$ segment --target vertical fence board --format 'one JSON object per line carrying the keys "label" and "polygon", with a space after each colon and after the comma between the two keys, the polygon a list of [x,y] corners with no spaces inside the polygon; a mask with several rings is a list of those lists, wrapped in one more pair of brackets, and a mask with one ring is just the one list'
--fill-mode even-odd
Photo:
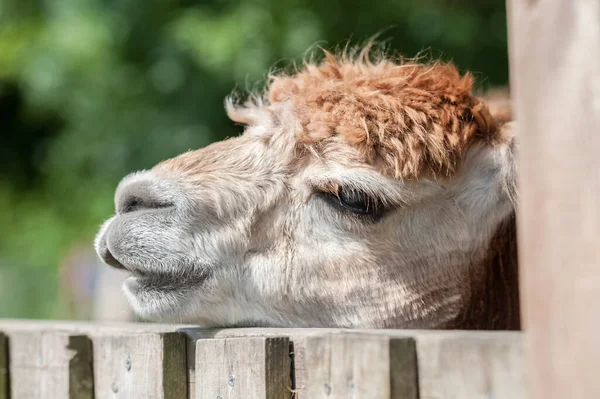
{"label": "vertical fence board", "polygon": [[6,335],[0,332],[0,399],[9,399],[9,390],[8,377],[9,379],[8,370],[8,341]]}
{"label": "vertical fence board", "polygon": [[307,338],[306,345],[307,390],[306,397],[314,398],[340,399],[344,398],[379,399],[418,399],[417,367],[415,343],[412,338],[393,339],[386,337],[350,336],[342,334]]}
{"label": "vertical fence board", "polygon": [[187,394],[186,367],[186,350],[185,335],[178,333],[145,333],[131,334],[123,333],[118,335],[103,335],[94,337],[94,355],[95,391],[98,398],[172,399],[186,398]]}
{"label": "vertical fence board", "polygon": [[508,0],[511,90],[513,94],[520,146],[520,204],[518,216],[522,298],[526,347],[529,397],[533,399],[572,398],[600,398],[600,379],[597,375],[600,365],[600,312],[595,305],[600,297],[600,84],[600,2],[596,0]]}
{"label": "vertical fence board", "polygon": [[519,335],[491,337],[483,337],[474,335],[470,337],[460,336],[455,337],[444,335],[421,336],[417,342],[419,365],[420,399],[474,398],[513,399],[525,399],[525,381],[523,355],[523,349]]}
{"label": "vertical fence board", "polygon": [[43,332],[20,332],[11,335],[9,345],[10,389],[12,398],[69,398],[86,399],[93,398],[92,344],[90,339],[86,336],[78,335],[70,335],[66,333],[42,331]]}
{"label": "vertical fence board", "polygon": [[285,338],[230,338],[226,339],[204,339],[196,342],[196,399],[243,399],[247,398],[264,399],[278,399],[291,397],[290,380],[289,340]]}

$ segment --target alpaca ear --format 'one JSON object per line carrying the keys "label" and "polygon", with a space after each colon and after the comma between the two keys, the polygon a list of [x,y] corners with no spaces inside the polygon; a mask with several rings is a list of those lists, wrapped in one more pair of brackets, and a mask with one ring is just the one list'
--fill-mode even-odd
{"label": "alpaca ear", "polygon": [[501,126],[499,132],[499,137],[501,141],[512,147],[512,151],[516,153],[517,131],[517,121],[508,121]]}
{"label": "alpaca ear", "polygon": [[500,136],[506,147],[506,154],[507,164],[505,168],[505,190],[508,194],[512,203],[516,204],[518,197],[518,188],[517,184],[518,176],[518,141],[517,122],[513,121],[509,121],[503,125],[500,130]]}
{"label": "alpaca ear", "polygon": [[510,98],[510,93],[508,88],[503,88],[499,89],[494,89],[490,90],[480,97],[480,98],[487,106],[492,117],[500,127],[501,126],[512,120],[512,108]]}
{"label": "alpaca ear", "polygon": [[230,97],[225,100],[225,107],[227,115],[232,121],[244,125],[252,125],[256,118],[253,115],[253,111],[252,109],[242,105],[236,104],[233,98]]}
{"label": "alpaca ear", "polygon": [[456,193],[458,202],[464,209],[477,215],[483,215],[487,212],[493,214],[494,210],[514,208],[518,198],[517,183],[518,166],[517,161],[517,140],[515,136],[516,128],[515,122],[507,122],[499,128],[497,139],[492,142],[480,142],[470,148],[465,155],[464,161],[453,183],[453,187]]}
{"label": "alpaca ear", "polygon": [[230,96],[225,101],[225,107],[228,117],[234,122],[249,126],[257,125],[264,119],[265,115],[263,100],[257,96],[252,96],[242,104],[237,102],[234,96]]}

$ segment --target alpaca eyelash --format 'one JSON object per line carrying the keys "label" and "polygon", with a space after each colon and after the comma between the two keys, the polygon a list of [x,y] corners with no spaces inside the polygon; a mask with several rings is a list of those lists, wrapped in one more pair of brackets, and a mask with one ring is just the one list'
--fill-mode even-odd
{"label": "alpaca eyelash", "polygon": [[374,219],[378,219],[382,216],[386,209],[382,201],[370,195],[363,191],[355,189],[347,189],[341,186],[336,186],[336,190],[320,190],[320,193],[330,205],[345,213],[360,217],[368,217]]}

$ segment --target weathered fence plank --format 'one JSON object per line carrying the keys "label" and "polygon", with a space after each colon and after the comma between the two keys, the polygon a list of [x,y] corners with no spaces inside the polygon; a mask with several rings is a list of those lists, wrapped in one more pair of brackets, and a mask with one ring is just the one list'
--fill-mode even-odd
{"label": "weathered fence plank", "polygon": [[411,337],[397,339],[379,336],[327,335],[329,336],[306,338],[306,357],[307,379],[306,396],[312,398],[342,399],[346,398],[377,399],[418,399],[417,361],[415,342]]}
{"label": "weathered fence plank", "polygon": [[553,1],[525,0],[508,0],[511,91],[515,105],[520,155],[520,204],[518,216],[522,297],[526,346],[529,397],[533,399],[571,398],[600,398],[600,379],[597,374],[600,366],[600,312],[596,304],[600,295],[600,148],[600,2],[596,0],[557,0]]}
{"label": "weathered fence plank", "polygon": [[185,335],[178,333],[137,333],[133,334],[124,332],[118,335],[99,335],[94,337],[94,356],[95,392],[97,398],[174,399],[186,398],[187,393],[185,343]]}
{"label": "weathered fence plank", "polygon": [[23,332],[11,335],[9,344],[10,390],[11,397],[20,399],[35,398],[43,399],[48,398],[59,398],[86,399],[93,398],[93,392],[92,345],[91,341],[87,336],[56,332]]}
{"label": "weathered fence plank", "polygon": [[523,349],[519,335],[504,335],[494,336],[474,334],[453,334],[436,334],[419,336],[417,344],[419,367],[420,399],[478,398],[485,399],[525,399],[525,373],[523,361]]}
{"label": "weathered fence plank", "polygon": [[8,381],[9,377],[8,370],[8,341],[6,335],[0,332],[0,399],[9,399],[9,385]]}
{"label": "weathered fence plank", "polygon": [[288,338],[231,338],[227,339],[206,339],[196,342],[196,377],[195,381],[196,399],[243,399],[247,398],[264,399],[282,399],[291,397],[289,342]]}

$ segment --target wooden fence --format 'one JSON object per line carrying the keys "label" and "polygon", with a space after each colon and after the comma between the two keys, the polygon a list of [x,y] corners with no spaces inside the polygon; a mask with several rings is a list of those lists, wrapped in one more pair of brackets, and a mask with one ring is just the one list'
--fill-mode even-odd
{"label": "wooden fence", "polygon": [[343,398],[378,399],[456,398],[517,399],[525,397],[522,338],[520,332],[488,332],[318,329],[237,329],[205,330],[187,326],[134,323],[112,324],[5,320],[0,322],[1,339],[0,354],[0,398],[170,398],[223,399]]}

